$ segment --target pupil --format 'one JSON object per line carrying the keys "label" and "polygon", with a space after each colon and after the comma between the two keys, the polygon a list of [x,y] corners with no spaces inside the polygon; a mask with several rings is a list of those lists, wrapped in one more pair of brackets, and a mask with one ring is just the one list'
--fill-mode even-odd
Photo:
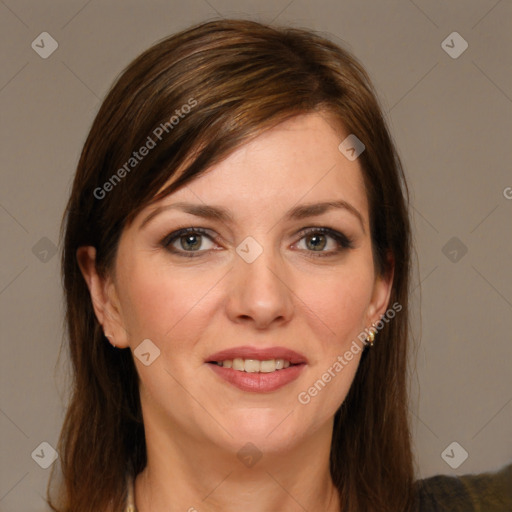
{"label": "pupil", "polygon": [[186,235],[181,237],[182,247],[185,249],[195,249],[199,247],[200,245],[200,236],[192,234],[193,235]]}
{"label": "pupil", "polygon": [[326,240],[324,235],[314,235],[309,239],[308,246],[314,250],[322,249],[324,248],[326,244]]}

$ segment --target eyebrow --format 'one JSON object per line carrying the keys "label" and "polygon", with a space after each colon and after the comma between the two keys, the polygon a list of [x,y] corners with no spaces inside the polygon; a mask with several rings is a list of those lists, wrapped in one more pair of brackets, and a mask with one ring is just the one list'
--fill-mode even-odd
{"label": "eyebrow", "polygon": [[[216,207],[203,204],[198,204],[182,202],[178,202],[172,204],[158,207],[151,212],[142,222],[139,229],[141,229],[162,212],[173,209],[177,209],[189,214],[206,219],[212,219],[220,221],[226,224],[234,224],[234,218],[229,210],[221,207]],[[338,209],[347,211],[357,218],[361,226],[364,233],[366,234],[363,217],[357,209],[345,200],[336,200],[317,203],[306,204],[293,207],[285,215],[284,220],[298,220],[321,215],[332,209]]]}

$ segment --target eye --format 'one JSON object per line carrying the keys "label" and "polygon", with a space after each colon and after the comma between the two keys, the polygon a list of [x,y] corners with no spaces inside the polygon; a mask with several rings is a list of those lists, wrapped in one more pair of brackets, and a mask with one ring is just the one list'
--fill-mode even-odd
{"label": "eye", "polygon": [[[347,249],[353,248],[353,243],[351,239],[342,233],[333,229],[325,227],[310,227],[302,230],[297,234],[302,237],[295,245],[295,247],[306,252],[309,255],[317,257],[326,256],[332,256],[341,252]],[[212,250],[215,250],[215,234],[204,228],[194,227],[187,227],[175,231],[166,236],[160,243],[166,250],[179,256],[188,257],[199,257]]]}
{"label": "eye", "polygon": [[162,240],[161,245],[171,252],[176,253],[182,256],[191,257],[199,256],[202,253],[207,251],[213,249],[214,243],[213,238],[206,229],[202,228],[189,227],[175,231],[168,235]]}
{"label": "eye", "polygon": [[314,256],[325,256],[332,255],[353,247],[352,240],[342,233],[330,228],[322,227],[314,227],[312,228],[307,228],[298,233],[302,236],[297,245],[298,249],[307,251],[313,253],[319,253]]}

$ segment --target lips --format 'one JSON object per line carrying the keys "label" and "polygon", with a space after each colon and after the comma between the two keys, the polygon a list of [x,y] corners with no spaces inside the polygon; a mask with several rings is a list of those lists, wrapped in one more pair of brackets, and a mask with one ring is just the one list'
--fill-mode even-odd
{"label": "lips", "polygon": [[244,359],[253,359],[261,361],[265,361],[275,359],[281,359],[289,361],[292,365],[307,364],[307,359],[300,353],[284,347],[279,347],[259,348],[248,346],[242,346],[220,351],[208,356],[205,362],[210,363],[220,362],[226,360],[231,360],[239,358]]}
{"label": "lips", "polygon": [[220,378],[220,382],[226,382],[242,391],[247,392],[267,393],[276,391],[286,386],[298,378],[306,367],[306,364],[301,364],[293,365],[287,368],[269,373],[248,373],[218,366],[215,364],[208,365],[216,376]]}
{"label": "lips", "polygon": [[[209,356],[205,361],[214,373],[223,381],[243,391],[263,393],[276,391],[297,379],[307,365],[307,360],[302,354],[284,347],[259,348],[244,346],[220,351]],[[259,372],[254,372],[254,363],[259,361],[264,362]],[[241,368],[237,369],[233,367],[241,365],[241,361],[245,361],[245,372]],[[228,366],[218,366],[222,362],[229,362]],[[262,368],[269,363],[273,368]],[[248,361],[251,368],[247,368]],[[276,367],[279,360],[279,369]]]}

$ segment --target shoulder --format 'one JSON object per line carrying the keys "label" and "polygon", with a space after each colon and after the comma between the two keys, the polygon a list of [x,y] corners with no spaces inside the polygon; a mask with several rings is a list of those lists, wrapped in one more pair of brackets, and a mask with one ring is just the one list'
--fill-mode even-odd
{"label": "shoulder", "polygon": [[479,511],[492,512],[512,512],[512,463],[497,472],[454,476],[438,475],[425,479],[416,481],[419,501],[419,512],[475,512]]}

